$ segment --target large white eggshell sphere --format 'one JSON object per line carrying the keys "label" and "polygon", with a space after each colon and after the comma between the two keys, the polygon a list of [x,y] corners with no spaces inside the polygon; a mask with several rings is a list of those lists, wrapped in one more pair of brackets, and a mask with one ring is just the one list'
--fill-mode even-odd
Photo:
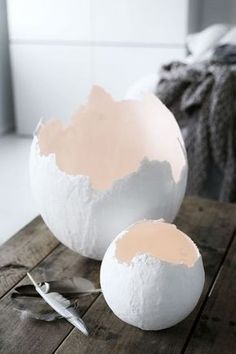
{"label": "large white eggshell sphere", "polygon": [[[175,119],[168,109],[153,95],[148,95],[141,101],[124,101],[116,102],[101,88],[95,87],[92,92],[87,105],[82,107],[77,118],[65,126],[60,122],[47,122],[41,125],[35,135],[31,146],[30,167],[31,182],[33,193],[44,221],[55,236],[64,244],[82,255],[96,259],[102,259],[107,248],[116,235],[131,224],[141,219],[155,219],[162,218],[170,222],[175,218],[184,196],[188,171],[185,148],[181,133]],[[40,148],[40,136],[42,141]]]}
{"label": "large white eggshell sphere", "polygon": [[[100,277],[101,286],[104,297],[107,303],[116,316],[129,324],[145,330],[160,330],[173,326],[185,318],[195,307],[203,290],[205,275],[201,256],[192,241],[185,235],[196,252],[196,257],[194,263],[190,265],[169,262],[155,256],[151,255],[151,250],[148,252],[143,249],[146,247],[153,247],[151,240],[148,246],[141,245],[141,249],[128,262],[120,259],[117,255],[118,241],[126,237],[132,228],[139,224],[130,227],[130,229],[121,233],[111,244],[107,250],[103,259],[101,268]],[[138,238],[137,244],[133,246],[131,244],[129,252],[134,252],[134,248],[138,249]],[[185,250],[180,247],[178,251],[184,255]],[[166,226],[175,228],[174,224]],[[160,236],[165,237],[165,231]]]}

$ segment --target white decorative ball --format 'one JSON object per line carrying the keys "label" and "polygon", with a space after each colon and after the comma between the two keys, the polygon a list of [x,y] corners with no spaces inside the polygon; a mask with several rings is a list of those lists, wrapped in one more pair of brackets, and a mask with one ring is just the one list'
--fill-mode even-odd
{"label": "white decorative ball", "polygon": [[130,324],[145,330],[160,330],[173,326],[189,315],[196,305],[202,292],[205,278],[202,258],[196,246],[190,238],[171,224],[150,220],[137,223],[121,233],[111,244],[106,252],[102,263],[100,277],[101,286],[105,300],[117,317]]}
{"label": "white decorative ball", "polygon": [[102,259],[107,248],[116,235],[131,224],[141,219],[154,219],[163,218],[171,223],[177,213],[185,193],[188,168],[184,144],[179,127],[170,111],[153,94],[148,94],[140,101],[130,100],[116,101],[100,87],[94,87],[86,105],[82,106],[77,114],[67,125],[58,120],[51,120],[40,125],[35,134],[31,148],[30,167],[31,182],[33,193],[38,204],[41,215],[51,231],[62,243],[83,255],[96,259]]}

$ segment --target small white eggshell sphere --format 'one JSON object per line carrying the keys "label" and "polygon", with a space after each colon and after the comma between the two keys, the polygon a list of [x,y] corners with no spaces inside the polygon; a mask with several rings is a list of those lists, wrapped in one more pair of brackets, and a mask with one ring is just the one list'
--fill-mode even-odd
{"label": "small white eggshell sphere", "polygon": [[143,219],[156,219],[163,218],[170,223],[176,215],[183,199],[185,192],[188,168],[185,149],[180,130],[171,112],[153,95],[148,95],[141,101],[115,101],[101,88],[95,87],[92,91],[87,104],[81,108],[77,115],[66,125],[59,121],[49,121],[40,125],[34,137],[31,149],[30,166],[30,171],[32,190],[40,212],[45,222],[54,235],[64,244],[82,255],[96,259],[102,259],[107,248],[116,235],[133,223]]}
{"label": "small white eggshell sphere", "polygon": [[202,292],[205,278],[202,258],[197,248],[188,236],[176,229],[174,225],[164,223],[157,221],[144,221],[131,226],[128,230],[121,233],[111,244],[106,252],[102,263],[100,277],[102,292],[107,303],[116,316],[127,323],[145,330],[160,330],[173,326],[189,315],[196,305]]}

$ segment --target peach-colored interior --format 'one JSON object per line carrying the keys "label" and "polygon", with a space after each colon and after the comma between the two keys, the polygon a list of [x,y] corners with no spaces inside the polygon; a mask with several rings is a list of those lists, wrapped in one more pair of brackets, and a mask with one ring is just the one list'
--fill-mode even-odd
{"label": "peach-colored interior", "polygon": [[[92,91],[87,105],[83,106],[72,120],[66,125],[58,120],[51,120],[41,125],[37,135],[41,155],[48,155],[55,152],[57,167],[69,174],[90,176],[93,187],[99,190],[110,188],[114,181],[123,177],[138,169],[144,157],[150,160],[161,159],[164,151],[164,156],[173,160],[171,165],[173,177],[178,180],[185,162],[184,157],[173,156],[173,151],[181,147],[171,147],[170,133],[176,137],[178,132],[173,124],[172,116],[166,107],[154,95],[148,95],[142,102],[129,100],[116,102],[103,89],[96,86]],[[158,118],[161,114],[167,124],[162,124],[160,135],[160,123]],[[159,144],[162,139],[164,144]]]}
{"label": "peach-colored interior", "polygon": [[190,238],[181,231],[177,229],[175,225],[154,221],[143,221],[145,222],[138,223],[131,227],[116,243],[116,258],[122,262],[130,262],[137,254],[147,254],[157,258],[160,260],[176,264],[184,264],[190,267],[194,265],[199,255],[196,247]]}

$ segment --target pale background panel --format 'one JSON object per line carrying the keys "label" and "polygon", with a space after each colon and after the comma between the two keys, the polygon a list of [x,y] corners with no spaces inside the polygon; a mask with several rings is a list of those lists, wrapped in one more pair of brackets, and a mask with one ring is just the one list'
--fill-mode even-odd
{"label": "pale background panel", "polygon": [[90,4],[90,0],[7,0],[8,8],[9,36],[11,40],[89,40],[91,37]]}
{"label": "pale background panel", "polygon": [[64,120],[68,120],[80,104],[86,100],[91,86],[90,55],[90,49],[86,47],[47,45],[22,45],[12,44],[10,47],[13,77],[16,119],[17,129],[20,134],[32,134],[40,118],[43,117],[47,119],[51,117],[58,117]]}
{"label": "pale background panel", "polygon": [[188,17],[191,7],[188,0],[121,0],[117,1],[99,0],[8,0],[8,16],[10,36],[10,47],[15,103],[15,113],[17,132],[21,134],[32,134],[35,126],[41,116],[45,117],[58,116],[66,121],[71,114],[86,98],[93,82],[103,86],[116,98],[123,98],[129,86],[144,75],[157,72],[161,64],[176,58],[184,57],[184,44],[188,28]]}
{"label": "pale background panel", "polygon": [[156,72],[160,69],[161,65],[174,59],[180,58],[184,57],[185,52],[184,48],[148,48],[108,47],[96,47],[92,49],[93,53],[93,70],[94,83],[101,85],[107,90],[117,99],[122,99],[130,85],[139,78]]}
{"label": "pale background panel", "polygon": [[121,0],[117,1],[105,0],[91,0],[92,18],[92,35],[96,41],[126,42],[147,43],[184,44],[185,37],[187,33],[188,19],[188,0],[140,0]]}

